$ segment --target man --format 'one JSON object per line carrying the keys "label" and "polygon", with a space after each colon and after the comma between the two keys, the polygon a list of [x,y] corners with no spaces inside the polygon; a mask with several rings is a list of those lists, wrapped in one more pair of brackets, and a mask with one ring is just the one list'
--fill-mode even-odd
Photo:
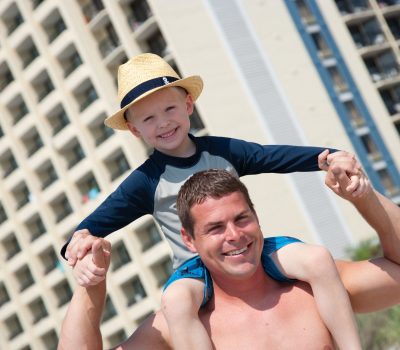
{"label": "man", "polygon": [[[243,191],[238,189],[216,197],[211,193],[198,203],[187,207],[193,223],[193,237],[184,221],[182,235],[189,248],[199,253],[208,268],[213,279],[214,297],[199,313],[216,349],[266,349],[292,349],[296,347],[302,349],[333,349],[331,337],[320,319],[309,287],[304,283],[283,284],[270,279],[263,271],[260,262],[262,235],[255,212]],[[345,191],[349,180],[337,160],[331,163],[326,183],[339,195],[353,203],[360,212],[377,232],[381,240],[385,257],[374,261],[354,263],[338,262],[338,268],[356,311],[374,311],[400,302],[400,216],[400,208],[371,189],[361,198],[353,198]],[[101,336],[99,328],[105,293],[105,282],[97,286],[77,289],[69,308],[61,334],[60,349],[80,348],[101,349]],[[166,323],[158,312],[146,321],[119,349],[170,349]],[[109,254],[104,254],[103,250],[110,251],[108,243],[98,238],[92,248],[94,262],[105,267],[109,265]],[[207,181],[218,181],[206,174],[194,175],[188,191],[205,175]],[[222,258],[225,247],[236,246],[238,255]],[[228,178],[222,182],[236,182],[240,189],[240,182],[235,178]]]}

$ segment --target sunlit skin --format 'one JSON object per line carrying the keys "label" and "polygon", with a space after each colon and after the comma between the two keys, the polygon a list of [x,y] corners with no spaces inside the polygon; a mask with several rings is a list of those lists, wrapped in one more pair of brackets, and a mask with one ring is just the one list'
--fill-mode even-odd
{"label": "sunlit skin", "polygon": [[127,118],[127,125],[132,134],[143,139],[144,142],[150,146],[165,154],[176,157],[189,157],[195,153],[195,146],[188,136],[190,125],[189,117],[193,112],[194,107],[191,95],[177,88],[172,87],[159,90],[140,100],[130,107],[126,114]]}
{"label": "sunlit skin", "polygon": [[253,278],[257,271],[262,277],[264,273],[260,265],[260,257],[263,246],[263,237],[256,214],[249,207],[243,195],[238,191],[218,199],[208,198],[202,203],[194,205],[191,209],[191,214],[194,219],[194,239],[182,228],[182,234],[183,240],[191,251],[199,253],[212,275],[214,280],[222,284],[224,280],[240,280],[242,284],[245,278]]}

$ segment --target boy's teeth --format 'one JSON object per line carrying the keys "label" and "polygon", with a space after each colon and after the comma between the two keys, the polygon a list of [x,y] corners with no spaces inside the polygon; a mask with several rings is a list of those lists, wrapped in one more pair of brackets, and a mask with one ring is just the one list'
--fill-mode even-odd
{"label": "boy's teeth", "polygon": [[171,136],[174,132],[174,130],[172,130],[172,131],[166,134],[161,135],[162,138],[165,138]]}
{"label": "boy's teeth", "polygon": [[247,250],[247,247],[244,247],[244,248],[226,253],[226,255],[231,256],[238,255],[242,253]]}

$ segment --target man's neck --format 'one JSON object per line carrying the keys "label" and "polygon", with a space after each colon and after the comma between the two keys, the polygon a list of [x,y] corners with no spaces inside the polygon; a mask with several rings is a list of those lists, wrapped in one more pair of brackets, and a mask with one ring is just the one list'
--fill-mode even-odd
{"label": "man's neck", "polygon": [[260,265],[255,274],[244,280],[223,278],[213,278],[214,292],[216,303],[225,303],[225,302],[241,304],[242,303],[251,304],[264,299],[265,295],[268,295],[271,290],[275,290],[280,287],[280,284],[266,275],[261,265]]}

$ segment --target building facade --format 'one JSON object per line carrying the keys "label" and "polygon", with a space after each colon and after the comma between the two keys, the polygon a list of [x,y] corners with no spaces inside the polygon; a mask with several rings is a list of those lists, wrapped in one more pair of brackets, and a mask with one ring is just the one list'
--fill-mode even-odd
{"label": "building facade", "polygon": [[[400,50],[400,1],[390,0],[258,0],[167,0],[1,0],[0,9],[0,349],[56,349],[62,319],[76,284],[69,268],[59,256],[59,250],[79,222],[97,206],[130,172],[144,161],[151,150],[128,132],[116,132],[103,126],[104,118],[118,109],[116,78],[118,66],[132,56],[142,52],[154,52],[164,57],[183,75],[200,74],[206,85],[191,119],[193,133],[235,137],[262,143],[313,145],[340,148],[356,153],[375,188],[400,204]],[[295,235],[309,242],[324,244],[337,256],[344,256],[346,248],[373,234],[350,205],[333,196],[325,187],[321,173],[289,174],[267,174],[244,178],[260,215],[262,227],[266,235]],[[110,236],[113,252],[108,282],[108,294],[102,327],[105,348],[126,338],[141,321],[159,307],[162,286],[171,272],[170,250],[151,217],[144,217]]]}

